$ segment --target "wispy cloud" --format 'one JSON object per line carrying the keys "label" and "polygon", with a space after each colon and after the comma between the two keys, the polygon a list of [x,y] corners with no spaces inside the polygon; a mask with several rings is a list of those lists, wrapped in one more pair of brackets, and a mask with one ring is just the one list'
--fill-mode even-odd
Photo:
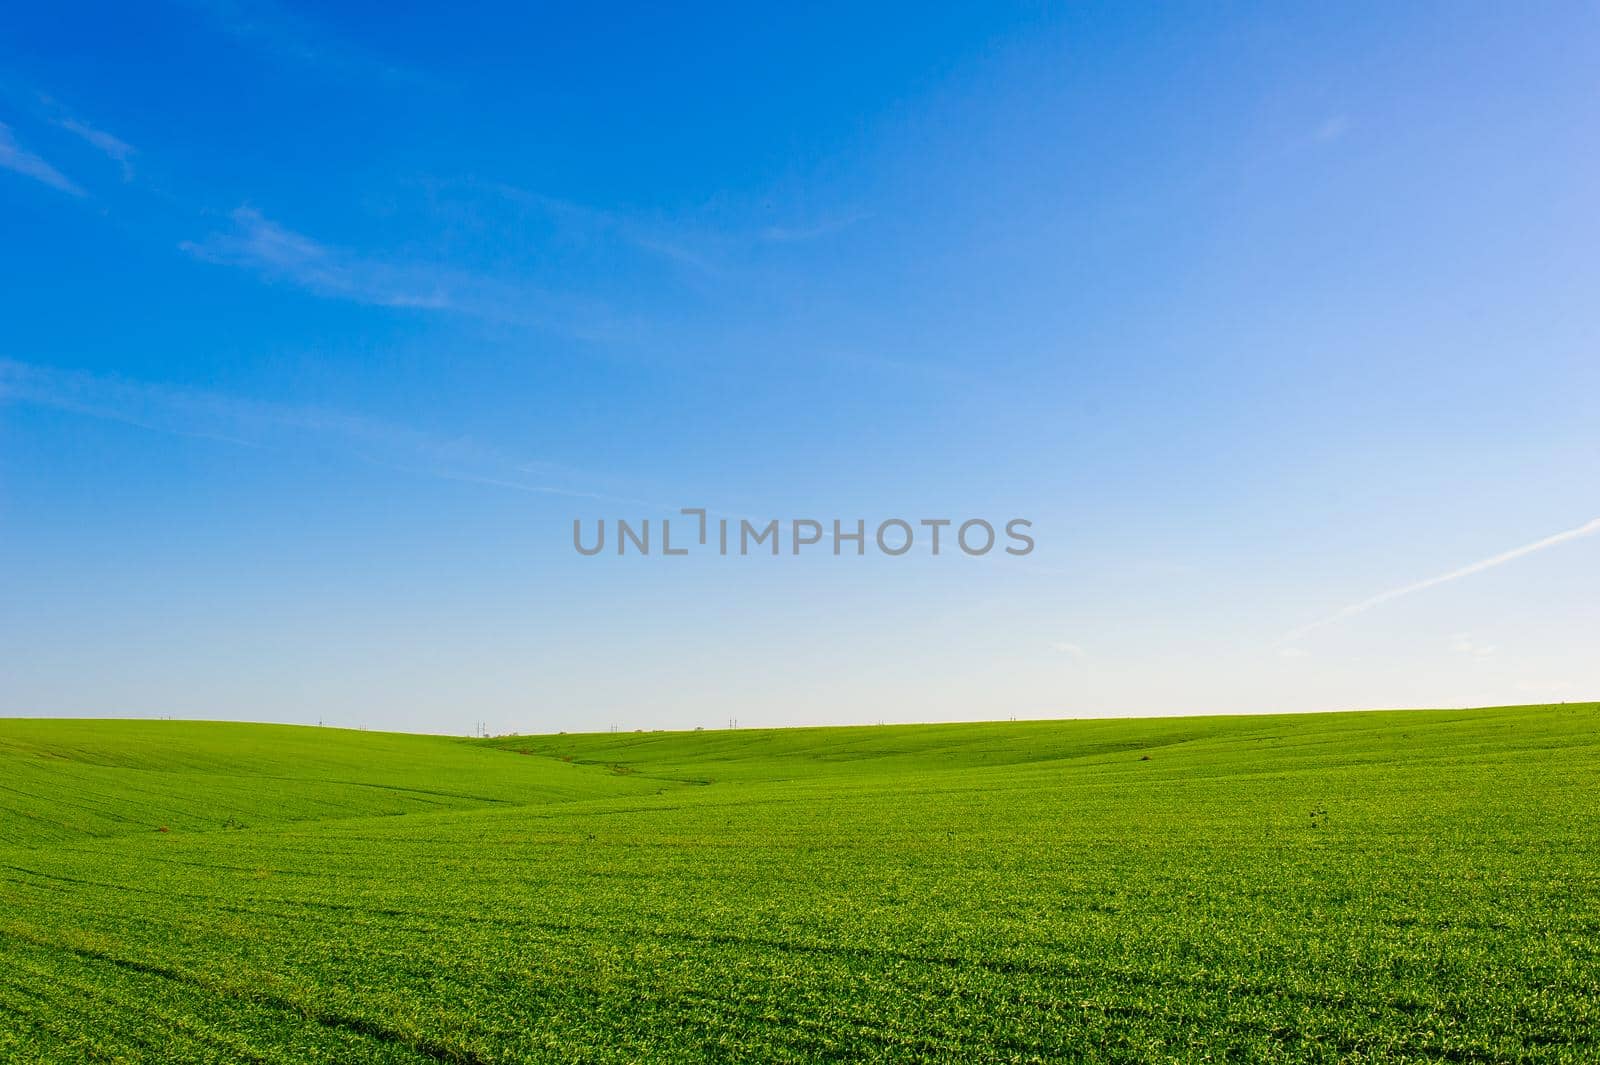
{"label": "wispy cloud", "polygon": [[132,180],[133,175],[131,160],[136,151],[130,144],[106,131],[83,120],[51,95],[43,92],[35,91],[33,95],[37,102],[40,116],[55,126],[74,135],[119,165],[124,181]]}
{"label": "wispy cloud", "polygon": [[401,266],[363,257],[325,244],[272,221],[253,208],[242,207],[231,213],[232,230],[213,233],[202,241],[183,241],[180,248],[203,261],[257,270],[270,278],[285,280],[325,296],[332,296],[380,306],[448,309],[454,304],[440,273],[415,266]]}
{"label": "wispy cloud", "polygon": [[1440,575],[1389,590],[1352,604],[1326,617],[1288,633],[1279,642],[1283,644],[1293,643],[1307,634],[1403,597],[1479,573],[1551,547],[1600,533],[1600,518],[1595,518],[1581,525],[1478,561]]}
{"label": "wispy cloud", "polygon": [[732,222],[712,218],[707,215],[667,218],[583,204],[502,183],[491,187],[508,202],[540,212],[561,228],[576,233],[605,235],[646,254],[714,278],[732,273],[735,267],[760,245],[790,245],[823,239],[869,217],[861,211],[811,223],[753,225],[748,219]]}
{"label": "wispy cloud", "polygon": [[19,145],[8,124],[0,123],[0,168],[12,171],[74,196],[82,197],[86,195],[85,191],[43,158]]}
{"label": "wispy cloud", "polygon": [[21,402],[174,435],[267,449],[309,447],[330,450],[365,463],[412,474],[523,492],[670,510],[668,505],[592,489],[597,475],[556,464],[519,458],[465,436],[443,437],[358,414],[317,407],[267,403],[211,392],[129,380],[120,377],[61,370],[0,358],[0,403]]}
{"label": "wispy cloud", "polygon": [[329,244],[275,222],[253,208],[243,206],[230,214],[231,227],[196,241],[181,241],[180,248],[202,261],[251,270],[266,279],[288,283],[322,296],[376,306],[451,312],[498,322],[549,328],[587,339],[615,338],[621,328],[612,312],[598,301],[578,293],[554,292],[526,283],[470,272],[440,263],[384,258]]}
{"label": "wispy cloud", "polygon": [[1348,116],[1343,114],[1336,114],[1326,117],[1312,132],[1310,140],[1319,143],[1330,143],[1340,140],[1350,131],[1352,124]]}
{"label": "wispy cloud", "polygon": [[131,160],[134,150],[129,144],[108,133],[69,116],[55,119],[57,125],[79,137],[119,164],[124,181],[133,179],[133,171]]}
{"label": "wispy cloud", "polygon": [[721,273],[719,242],[685,232],[684,227],[619,211],[584,204],[499,182],[490,187],[510,204],[535,211],[547,217],[560,229],[578,233],[606,235],[649,255],[711,275]]}
{"label": "wispy cloud", "polygon": [[1054,653],[1075,660],[1081,660],[1087,657],[1087,653],[1081,645],[1074,643],[1062,641],[1050,643],[1050,650]]}
{"label": "wispy cloud", "polygon": [[760,231],[761,239],[768,242],[788,244],[806,242],[826,237],[852,226],[866,219],[869,215],[860,212],[806,225],[769,225]]}
{"label": "wispy cloud", "polygon": [[421,82],[425,80],[414,71],[362,49],[302,15],[267,0],[180,0],[182,5],[198,12],[217,30],[263,55],[339,73],[397,81]]}

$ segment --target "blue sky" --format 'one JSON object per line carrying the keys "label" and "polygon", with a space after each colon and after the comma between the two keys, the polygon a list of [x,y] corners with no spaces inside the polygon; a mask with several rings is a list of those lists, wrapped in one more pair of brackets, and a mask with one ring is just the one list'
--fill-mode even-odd
{"label": "blue sky", "polygon": [[[1600,360],[1597,356],[1600,15],[1592,5],[1376,5],[1313,11],[1261,6],[1012,6],[566,11],[483,4],[432,10],[193,1],[145,5],[14,5],[0,26],[0,713],[245,718],[458,732],[854,722],[1530,702],[1600,696]],[[581,558],[571,548],[572,520],[661,518],[688,506],[760,518],[1030,518],[1039,547],[1027,557]]]}

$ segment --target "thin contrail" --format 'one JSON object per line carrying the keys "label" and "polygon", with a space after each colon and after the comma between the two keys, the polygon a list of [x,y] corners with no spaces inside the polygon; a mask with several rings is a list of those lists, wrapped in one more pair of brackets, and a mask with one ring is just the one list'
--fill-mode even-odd
{"label": "thin contrail", "polygon": [[1316,630],[1407,595],[1484,571],[1516,559],[1565,542],[1600,533],[1600,516],[1579,526],[1475,562],[1444,574],[1386,591],[1346,607],[1327,617],[1290,632],[1279,641],[1280,645],[1291,643]]}

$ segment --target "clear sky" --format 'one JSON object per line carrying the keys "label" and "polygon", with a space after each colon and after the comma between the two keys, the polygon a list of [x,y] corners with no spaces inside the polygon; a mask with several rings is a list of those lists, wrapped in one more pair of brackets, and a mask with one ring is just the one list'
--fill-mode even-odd
{"label": "clear sky", "polygon": [[[1600,227],[1600,9],[1593,4],[1191,5],[1143,12],[1121,4],[534,10],[530,5],[9,4],[0,31],[0,713],[243,718],[451,732],[674,727],[1482,704],[1600,698]],[[683,506],[750,518],[1032,520],[1031,555],[864,557],[580,557],[572,521],[662,519]]]}

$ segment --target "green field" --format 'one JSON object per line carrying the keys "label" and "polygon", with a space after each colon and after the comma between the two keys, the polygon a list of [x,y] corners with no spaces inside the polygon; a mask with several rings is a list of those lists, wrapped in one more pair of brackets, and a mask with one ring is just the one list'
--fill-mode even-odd
{"label": "green field", "polygon": [[174,722],[0,720],[0,1061],[282,1062],[1600,1060],[1600,705],[1459,711],[517,737],[480,741],[275,726]]}

